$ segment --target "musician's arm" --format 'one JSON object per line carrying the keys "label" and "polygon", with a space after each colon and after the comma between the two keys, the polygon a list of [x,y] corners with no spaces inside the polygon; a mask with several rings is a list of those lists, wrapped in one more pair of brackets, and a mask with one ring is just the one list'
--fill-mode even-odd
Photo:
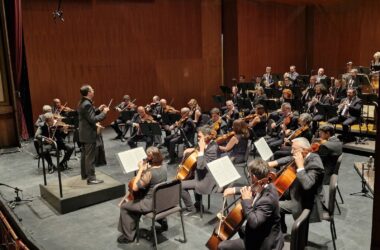
{"label": "musician's arm", "polygon": [[239,141],[238,140],[236,137],[237,136],[233,136],[229,141],[226,146],[219,146],[219,149],[224,152],[228,152],[228,151],[232,150],[235,145],[238,144]]}
{"label": "musician's arm", "polygon": [[285,165],[289,163],[293,160],[293,156],[285,156],[287,157],[283,157],[278,159],[277,160],[268,162],[268,166],[274,168],[276,167]]}
{"label": "musician's arm", "polygon": [[101,121],[105,118],[106,114],[106,112],[100,112],[100,114],[96,115],[96,111],[93,107],[92,104],[89,103],[84,106],[85,113],[84,111],[83,113],[85,118],[88,122],[92,124],[96,124],[97,122]]}
{"label": "musician's arm", "polygon": [[297,178],[302,186],[304,190],[308,190],[314,187],[315,183],[321,178],[323,178],[324,172],[324,170],[316,165],[317,164],[312,164],[308,166],[308,170],[297,171]]}
{"label": "musician's arm", "polygon": [[271,217],[273,212],[275,209],[274,204],[272,204],[271,200],[265,198],[261,198],[260,203],[256,204],[256,206],[254,210],[253,211],[252,203],[252,199],[247,200],[243,199],[242,202],[243,212],[245,216],[247,219],[247,226],[252,229],[254,228],[258,228],[263,224]]}
{"label": "musician's arm", "polygon": [[[149,184],[151,180],[152,176],[150,171],[146,172],[145,172],[140,179],[136,182],[135,182],[137,186],[138,190],[145,189]],[[138,191],[136,190],[134,189],[134,191]]]}

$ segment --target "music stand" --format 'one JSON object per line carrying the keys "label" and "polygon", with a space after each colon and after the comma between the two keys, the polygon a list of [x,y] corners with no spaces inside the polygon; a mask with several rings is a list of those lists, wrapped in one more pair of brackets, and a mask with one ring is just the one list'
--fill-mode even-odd
{"label": "music stand", "polygon": [[126,111],[122,111],[120,114],[122,120],[125,121],[131,120],[133,116],[136,112],[134,111],[128,110],[124,110]]}
{"label": "music stand", "polygon": [[308,84],[308,80],[310,76],[308,75],[299,75],[298,77],[297,75],[296,82],[297,82],[299,87],[304,87]]}
{"label": "music stand", "polygon": [[227,97],[227,95],[232,94],[232,90],[231,88],[227,86],[222,85],[218,87],[221,89],[219,90],[221,90],[225,97],[226,99]]}
{"label": "music stand", "polygon": [[144,122],[146,123],[139,123],[140,129],[141,129],[141,133],[145,136],[153,136],[157,135],[161,136],[162,134],[161,129],[158,123],[148,123]]}
{"label": "music stand", "polygon": [[223,96],[219,95],[213,95],[212,97],[214,101],[215,102],[220,106],[224,105],[224,104],[226,100],[227,99]]}
{"label": "music stand", "polygon": [[279,109],[278,108],[276,101],[272,99],[266,99],[268,100],[264,100],[262,101],[265,109],[266,111],[267,112],[275,110]]}

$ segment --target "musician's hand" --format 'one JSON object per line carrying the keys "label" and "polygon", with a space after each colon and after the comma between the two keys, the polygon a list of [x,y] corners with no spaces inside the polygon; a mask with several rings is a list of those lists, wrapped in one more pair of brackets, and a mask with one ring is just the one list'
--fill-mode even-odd
{"label": "musician's hand", "polygon": [[106,106],[105,106],[102,111],[102,112],[107,113],[109,110],[110,109]]}
{"label": "musician's hand", "polygon": [[303,169],[304,167],[304,159],[302,153],[302,151],[301,150],[297,150],[297,151],[293,153],[293,157],[295,161],[297,168],[298,169]]}
{"label": "musician's hand", "polygon": [[232,195],[236,194],[235,193],[235,188],[231,187],[226,189],[225,188],[223,195],[225,197]]}
{"label": "musician's hand", "polygon": [[289,144],[290,142],[291,141],[287,138],[285,138],[284,141],[285,144]]}
{"label": "musician's hand", "polygon": [[276,126],[277,125],[273,122],[271,125],[271,127],[273,130]]}
{"label": "musician's hand", "polygon": [[291,134],[291,130],[290,129],[286,129],[285,132],[285,136],[289,136]]}
{"label": "musician's hand", "polygon": [[117,107],[116,110],[119,112],[121,112],[121,109]]}
{"label": "musician's hand", "polygon": [[201,135],[198,142],[199,150],[200,152],[204,152],[205,150],[206,144],[204,135],[200,133]]}
{"label": "musician's hand", "polygon": [[54,140],[50,138],[46,138],[45,141],[49,144],[53,144]]}
{"label": "musician's hand", "polygon": [[107,105],[104,104],[100,105],[98,109],[101,111],[103,111],[103,110],[106,106]]}
{"label": "musician's hand", "polygon": [[248,187],[246,186],[240,189],[241,195],[243,200],[248,200],[252,199],[252,194],[251,187]]}
{"label": "musician's hand", "polygon": [[172,126],[169,126],[169,130],[173,130],[174,129],[174,125],[170,125]]}
{"label": "musician's hand", "polygon": [[139,124],[137,123],[132,123],[132,126],[136,128],[139,128]]}

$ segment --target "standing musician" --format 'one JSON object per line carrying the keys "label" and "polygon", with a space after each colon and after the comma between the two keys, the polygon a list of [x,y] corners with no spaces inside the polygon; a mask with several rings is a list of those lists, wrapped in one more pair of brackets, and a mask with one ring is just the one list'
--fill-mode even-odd
{"label": "standing musician", "polygon": [[[119,112],[119,116],[115,121],[111,123],[111,126],[115,131],[117,135],[114,139],[116,140],[120,139],[122,142],[125,141],[124,136],[127,132],[129,129],[129,125],[125,122],[127,122],[122,115],[123,112],[131,111],[135,111],[136,106],[131,100],[129,95],[124,95],[123,97],[123,101],[118,105],[115,108],[116,111]],[[125,123],[125,131],[123,136],[123,133],[118,126],[120,125],[119,124]]]}
{"label": "standing musician", "polygon": [[89,85],[85,85],[80,88],[81,98],[78,110],[79,116],[79,140],[82,146],[81,161],[81,175],[83,180],[87,179],[87,185],[103,183],[103,180],[96,179],[95,172],[96,145],[97,135],[97,123],[105,119],[106,115],[110,108],[103,104],[97,109],[94,108],[92,100],[94,96],[94,89]]}
{"label": "standing musician", "polygon": [[[169,155],[170,161],[166,164],[171,164],[175,163],[175,160],[177,156],[175,152],[175,148],[176,144],[180,144],[181,143],[185,140],[193,145],[194,141],[195,129],[195,125],[191,118],[189,116],[190,111],[188,107],[185,107],[181,109],[181,119],[174,124],[170,126],[170,130],[174,130],[176,128],[180,129],[175,133],[166,137],[164,145],[167,147]],[[183,138],[184,135],[187,138]]]}
{"label": "standing musician", "polygon": [[272,88],[274,85],[274,81],[273,77],[271,73],[271,67],[267,66],[266,68],[266,72],[263,75],[262,80],[264,83],[265,88]]}
{"label": "standing musician", "polygon": [[[211,162],[217,159],[218,155],[218,146],[214,140],[212,140],[213,136],[213,129],[209,126],[206,125],[198,128],[198,146],[197,165],[195,170],[194,179],[182,181],[182,198],[184,202],[186,209],[186,214],[188,215],[194,212],[195,209],[199,210],[201,205],[201,194],[211,194],[216,187],[216,183],[215,180],[207,168],[207,163]],[[189,190],[194,190],[195,204],[193,205]]]}
{"label": "standing musician", "polygon": [[320,221],[323,210],[320,198],[321,193],[322,195],[322,184],[324,176],[324,170],[320,155],[311,152],[309,141],[305,138],[301,137],[293,140],[292,147],[292,156],[285,157],[268,163],[269,167],[277,167],[288,163],[294,160],[294,166],[296,169],[296,178],[289,189],[289,197],[285,197],[286,200],[280,201],[281,225],[282,232],[285,234],[287,231],[285,220],[285,214],[292,214],[294,219],[298,218],[304,209],[309,209],[312,211],[310,219],[311,222]]}
{"label": "standing musician", "polygon": [[248,126],[251,130],[252,132],[251,139],[254,140],[255,140],[266,135],[266,130],[268,118],[266,112],[265,114],[265,109],[263,105],[259,104],[255,106],[255,112],[256,116],[251,120],[249,121]]}
{"label": "standing musician", "polygon": [[235,107],[231,99],[226,101],[226,106],[227,108],[223,116],[221,117],[226,121],[227,125],[227,129],[229,130],[233,129],[232,128],[233,121],[239,118],[239,112]]}
{"label": "standing musician", "polygon": [[[119,204],[120,210],[120,216],[118,226],[118,231],[122,233],[122,235],[118,237],[117,242],[123,244],[127,244],[133,242],[136,236],[136,224],[142,215],[151,212],[153,207],[152,201],[153,197],[153,190],[154,186],[167,180],[167,168],[162,166],[163,158],[159,149],[155,147],[150,147],[146,150],[147,156],[147,162],[143,161],[139,162],[139,169],[135,178],[130,183],[131,186],[128,194],[123,198]],[[161,225],[162,232],[168,229],[167,219],[157,220]],[[131,192],[134,195],[130,195]],[[140,195],[135,195],[137,193]]]}
{"label": "standing musician", "polygon": [[299,116],[298,121],[298,128],[293,131],[289,130],[285,131],[285,136],[284,143],[280,148],[280,150],[277,150],[274,154],[274,159],[278,159],[285,156],[291,155],[291,146],[292,142],[295,138],[302,137],[306,138],[310,143],[314,134],[311,131],[310,124],[312,120],[311,114],[307,113],[303,113]]}
{"label": "standing musician", "polygon": [[135,148],[137,147],[137,143],[138,141],[142,141],[146,142],[146,148],[152,146],[153,142],[153,136],[147,135],[143,135],[139,125],[142,123],[155,123],[154,119],[151,115],[147,114],[144,107],[140,105],[137,109],[137,112],[133,117],[130,122],[130,126],[132,126],[132,134],[130,138],[129,138],[127,142],[130,147],[131,148]]}
{"label": "standing musician", "polygon": [[228,155],[233,163],[240,163],[244,162],[245,158],[246,150],[247,150],[249,137],[250,135],[247,123],[242,119],[238,119],[233,122],[233,127],[232,132],[233,130],[234,134],[225,146],[219,146],[219,150],[223,153],[222,156],[224,155]]}
{"label": "standing musician", "polygon": [[190,114],[189,115],[197,127],[198,125],[199,127],[199,121],[200,123],[202,113],[201,112],[201,108],[198,104],[197,100],[195,99],[190,99],[189,103],[188,101],[188,106],[190,110]]}
{"label": "standing musician", "polygon": [[54,103],[52,110],[53,114],[60,115],[64,117],[66,117],[68,113],[74,111],[74,110],[70,108],[65,105],[62,105],[60,99],[56,98],[54,99],[53,100],[53,105]]}
{"label": "standing musician", "polygon": [[335,79],[334,82],[334,87],[330,87],[330,95],[334,103],[340,103],[342,99],[346,98],[346,95],[347,93],[345,84],[344,84],[346,81],[342,79]]}
{"label": "standing musician", "polygon": [[302,90],[302,95],[301,100],[302,104],[305,104],[309,102],[314,95],[315,93],[315,87],[317,83],[317,79],[316,76],[311,76],[309,81],[309,85],[307,87],[303,92]]}
{"label": "standing musician", "polygon": [[210,112],[211,118],[208,122],[207,125],[211,126],[218,136],[226,133],[227,131],[227,123],[221,118],[220,114],[220,110],[217,108],[212,108]]}
{"label": "standing musician", "polygon": [[[227,188],[224,192],[224,197],[240,193],[241,194],[243,213],[246,220],[246,225],[244,229],[239,231],[240,238],[238,239],[222,241],[217,248],[223,250],[232,249],[230,250],[249,249],[274,249],[279,250],[283,248],[284,242],[283,236],[281,232],[280,221],[280,213],[278,192],[277,191],[273,184],[267,184],[261,193],[257,197],[253,197],[251,187],[247,186],[240,188],[233,187],[231,188]],[[260,180],[267,177],[270,170],[267,163],[261,159],[249,162],[248,167],[251,183],[254,184]]]}
{"label": "standing musician", "polygon": [[357,90],[352,88],[347,90],[347,98],[343,99],[339,105],[338,106],[337,114],[339,115],[328,120],[329,123],[335,124],[341,122],[342,122],[343,128],[343,138],[345,142],[349,139],[348,136],[349,126],[359,121],[361,114],[362,104],[362,100],[358,97],[357,96]]}
{"label": "standing musician", "polygon": [[322,84],[317,84],[315,88],[315,94],[313,98],[309,101],[307,105],[308,105],[307,113],[309,113],[313,115],[313,119],[312,130],[313,134],[317,131],[318,127],[318,122],[324,120],[325,116],[325,114],[320,110],[324,107],[331,106],[333,102],[330,96],[327,91],[326,87]]}
{"label": "standing musician", "polygon": [[43,125],[38,128],[35,134],[35,139],[41,141],[44,145],[44,149],[41,153],[44,158],[48,164],[48,170],[50,174],[54,172],[56,168],[52,161],[50,153],[54,146],[53,141],[55,141],[58,148],[55,150],[64,150],[64,156],[59,165],[62,170],[67,169],[67,162],[70,158],[73,152],[74,147],[65,142],[64,138],[68,131],[68,125],[61,122],[57,122],[54,118],[52,113],[45,113],[44,116],[45,120]]}
{"label": "standing musician", "polygon": [[330,124],[323,124],[319,129],[319,138],[311,145],[318,145],[318,149],[317,152],[321,158],[324,167],[325,173],[323,184],[325,185],[329,185],[331,175],[336,172],[336,167],[337,161],[342,152],[343,143],[335,136],[334,126]]}

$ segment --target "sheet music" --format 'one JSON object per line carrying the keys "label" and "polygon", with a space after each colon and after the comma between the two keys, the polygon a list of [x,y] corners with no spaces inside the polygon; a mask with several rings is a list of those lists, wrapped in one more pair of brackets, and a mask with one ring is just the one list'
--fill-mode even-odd
{"label": "sheet music", "polygon": [[147,156],[143,147],[139,147],[137,148],[136,148],[117,153],[116,155],[119,162],[123,169],[123,172],[127,174],[131,172],[139,170],[138,169],[138,163],[147,157]]}
{"label": "sheet music", "polygon": [[254,143],[255,146],[261,157],[264,161],[267,161],[273,156],[273,152],[272,151],[265,140],[264,137],[261,137],[260,139],[255,142]]}
{"label": "sheet music", "polygon": [[241,177],[237,171],[235,167],[231,161],[228,156],[224,156],[207,164],[207,166],[210,172],[213,176],[215,180],[219,187],[223,187],[237,180]]}

